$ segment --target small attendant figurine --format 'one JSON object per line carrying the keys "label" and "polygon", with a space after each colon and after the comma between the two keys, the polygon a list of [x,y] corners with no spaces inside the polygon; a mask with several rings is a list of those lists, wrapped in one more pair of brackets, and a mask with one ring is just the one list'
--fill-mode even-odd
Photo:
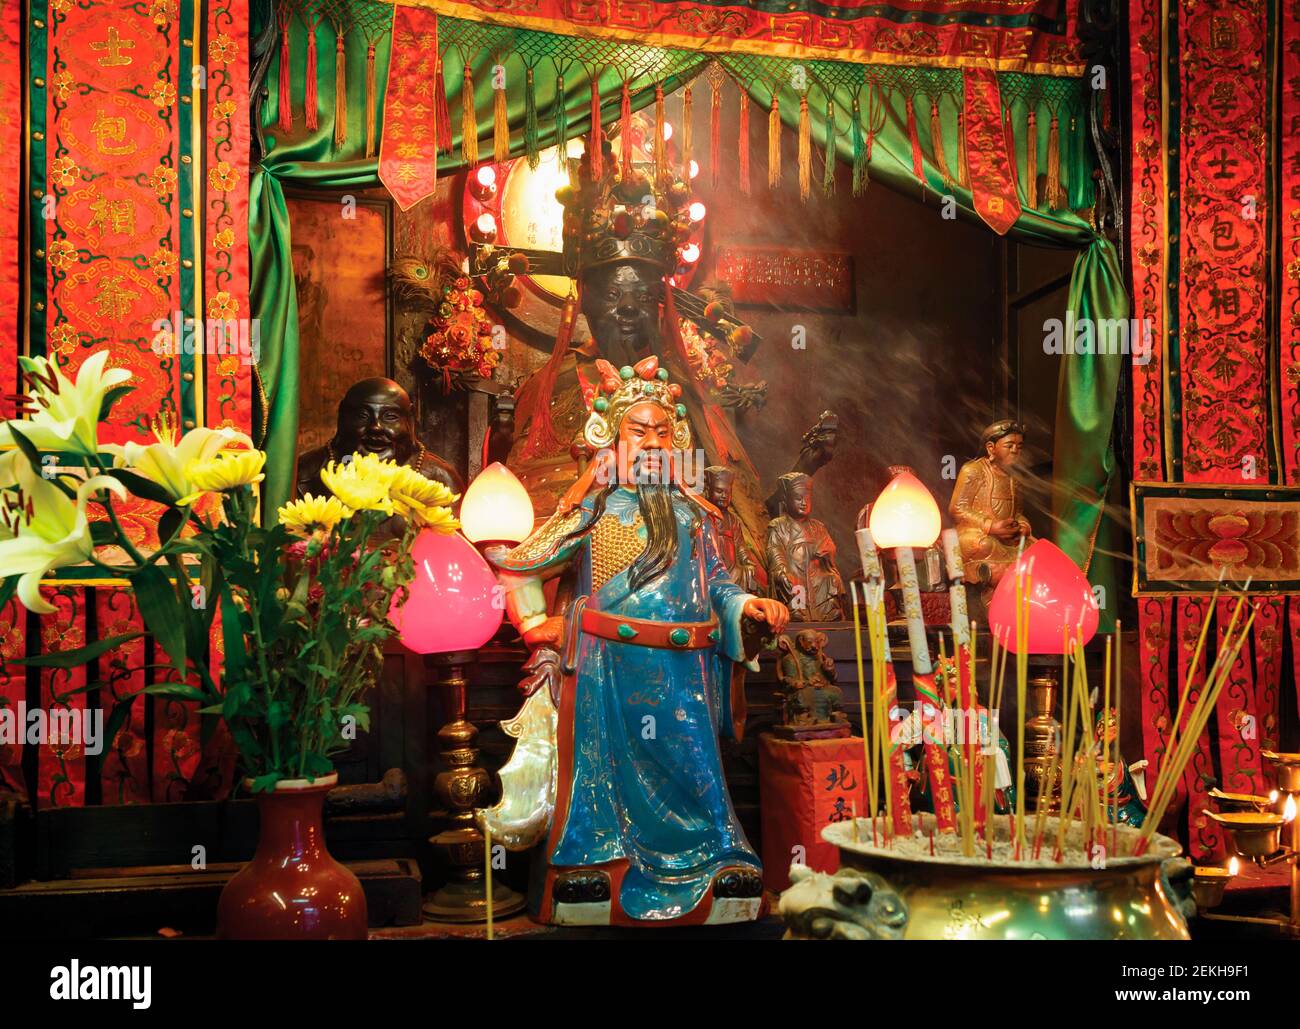
{"label": "small attendant figurine", "polygon": [[735,473],[732,469],[721,466],[711,466],[704,469],[704,496],[722,515],[715,522],[719,553],[733,580],[746,591],[758,595],[765,594],[767,589],[766,575],[750,543],[743,524],[731,506]]}
{"label": "small attendant figurine", "polygon": [[840,621],[847,617],[843,581],[835,561],[836,547],[824,523],[812,517],[812,478],[802,472],[789,472],[778,479],[785,513],[769,522],[766,536],[765,557],[771,594],[790,608],[792,620],[808,622]]}
{"label": "small attendant figurine", "polygon": [[1144,759],[1128,765],[1123,759],[1116,736],[1117,728],[1116,711],[1112,708],[1097,713],[1096,731],[1103,744],[1099,773],[1102,777],[1111,819],[1136,828],[1142,827],[1146,815],[1145,770],[1149,763]]}
{"label": "small attendant figurine", "polygon": [[982,436],[983,455],[966,463],[959,472],[948,509],[957,527],[967,582],[983,586],[988,593],[997,585],[1006,569],[1015,562],[1022,538],[1026,547],[1034,541],[1030,525],[1023,513],[1022,489],[1012,473],[1018,464],[1024,439],[1024,427],[1010,419],[988,425]]}

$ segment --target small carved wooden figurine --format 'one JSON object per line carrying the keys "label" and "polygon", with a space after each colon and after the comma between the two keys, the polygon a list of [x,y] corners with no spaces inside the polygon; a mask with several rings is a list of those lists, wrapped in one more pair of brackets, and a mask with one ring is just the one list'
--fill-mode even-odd
{"label": "small carved wooden figurine", "polygon": [[840,621],[847,617],[843,581],[835,562],[836,547],[824,523],[812,517],[812,478],[802,472],[789,472],[778,479],[785,513],[770,522],[766,533],[765,558],[771,595],[789,606],[792,620],[808,622]]}
{"label": "small carved wooden figurine", "polygon": [[797,633],[793,642],[787,634],[779,638],[777,646],[781,655],[777,665],[777,676],[781,686],[777,695],[782,704],[782,724],[773,728],[777,735],[798,739],[847,737],[850,733],[850,727],[843,709],[843,690],[835,683],[836,675],[834,661],[824,650],[828,638],[826,634],[809,628]]}

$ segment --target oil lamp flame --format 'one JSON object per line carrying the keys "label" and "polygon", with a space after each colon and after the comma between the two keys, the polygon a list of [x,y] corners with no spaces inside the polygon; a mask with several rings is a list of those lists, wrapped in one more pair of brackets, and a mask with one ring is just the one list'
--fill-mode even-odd
{"label": "oil lamp flame", "polygon": [[1239,874],[1240,864],[1238,857],[1232,856],[1229,861],[1228,866],[1228,871],[1229,875],[1235,877]]}
{"label": "oil lamp flame", "polygon": [[1296,799],[1295,795],[1288,795],[1283,810],[1283,817],[1285,822],[1290,823],[1296,818],[1297,810]]}

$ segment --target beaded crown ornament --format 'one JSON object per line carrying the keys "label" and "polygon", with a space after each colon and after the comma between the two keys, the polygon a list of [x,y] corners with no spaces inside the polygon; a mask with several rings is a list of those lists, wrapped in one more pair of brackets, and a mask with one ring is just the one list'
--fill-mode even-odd
{"label": "beaded crown ornament", "polygon": [[601,358],[595,362],[600,377],[599,390],[592,404],[592,409],[583,431],[584,442],[600,450],[614,444],[622,421],[628,410],[640,403],[654,403],[666,412],[673,421],[672,446],[679,451],[691,446],[691,434],[685,405],[681,402],[682,390],[679,384],[668,382],[669,374],[666,368],[660,368],[658,357],[650,356],[631,366],[625,366],[619,369]]}

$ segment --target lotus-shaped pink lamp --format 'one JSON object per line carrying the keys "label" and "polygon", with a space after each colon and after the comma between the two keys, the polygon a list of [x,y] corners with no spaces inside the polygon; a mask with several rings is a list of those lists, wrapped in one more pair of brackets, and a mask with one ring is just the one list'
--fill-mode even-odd
{"label": "lotus-shaped pink lamp", "polygon": [[502,622],[504,607],[499,597],[496,578],[484,557],[459,533],[443,534],[425,529],[417,538],[412,549],[415,572],[406,603],[399,607],[396,596],[389,614],[405,646],[419,653],[450,653],[476,650],[493,637]]}
{"label": "lotus-shaped pink lamp", "polygon": [[1018,653],[1015,625],[1016,583],[1022,569],[1029,568],[1029,612],[1027,632],[1027,652],[1034,654],[1063,654],[1066,629],[1071,639],[1086,644],[1096,633],[1099,620],[1098,606],[1090,584],[1076,564],[1052,542],[1040,539],[1027,548],[1014,566],[1004,574],[989,603],[989,624],[991,632],[1006,644],[1013,653]]}

